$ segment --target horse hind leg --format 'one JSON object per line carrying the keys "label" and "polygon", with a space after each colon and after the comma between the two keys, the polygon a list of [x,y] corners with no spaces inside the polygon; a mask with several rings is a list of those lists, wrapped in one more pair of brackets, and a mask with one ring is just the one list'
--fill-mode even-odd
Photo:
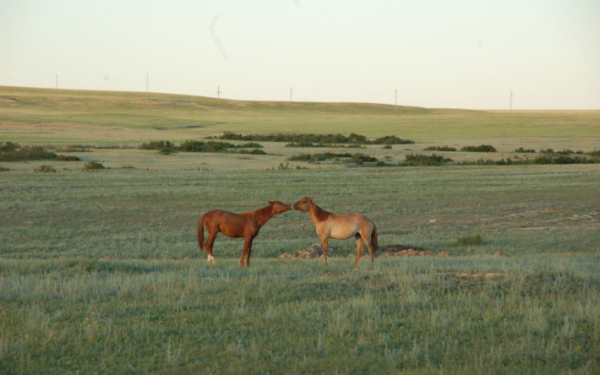
{"label": "horse hind leg", "polygon": [[215,231],[210,233],[205,245],[205,246],[207,253],[207,260],[208,264],[216,264],[213,253],[213,245],[216,239],[218,232],[219,231]]}
{"label": "horse hind leg", "polygon": [[357,256],[355,261],[353,265],[353,267],[357,267],[361,257],[364,250],[361,236],[358,234],[354,237],[356,238],[357,250]]}
{"label": "horse hind leg", "polygon": [[361,231],[360,235],[366,244],[370,254],[371,262],[371,266],[375,265],[374,264],[374,249],[372,245],[371,238],[371,232],[365,232]]}

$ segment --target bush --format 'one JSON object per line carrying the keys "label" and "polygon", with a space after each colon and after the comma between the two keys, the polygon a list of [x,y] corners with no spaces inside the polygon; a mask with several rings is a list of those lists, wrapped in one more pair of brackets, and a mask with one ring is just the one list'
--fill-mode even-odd
{"label": "bush", "polygon": [[533,149],[525,149],[522,147],[519,148],[514,150],[514,152],[519,153],[534,153],[537,152]]}
{"label": "bush", "polygon": [[237,152],[240,154],[260,155],[264,155],[268,154],[264,151],[259,149],[253,149],[250,151],[249,151],[245,149],[241,149],[241,150]]}
{"label": "bush", "polygon": [[57,156],[55,153],[46,151],[41,147],[39,146],[16,148],[12,146],[17,144],[13,144],[10,146],[6,146],[7,151],[0,152],[0,161],[13,162],[33,160],[54,160]]}
{"label": "bush", "polygon": [[348,162],[361,164],[365,162],[374,162],[378,160],[374,157],[360,153],[351,154],[349,153],[332,153],[329,152],[325,153],[309,154],[305,154],[293,155],[286,160],[293,161],[303,161],[311,163],[324,161],[329,160],[334,160],[342,162]]}
{"label": "bush", "polygon": [[412,144],[416,143],[412,140],[404,139],[398,137],[394,135],[389,135],[391,136],[386,136],[379,138],[378,138],[371,142],[373,144],[381,145],[382,144],[388,145],[397,144]]}
{"label": "bush", "polygon": [[94,171],[98,170],[105,169],[105,167],[102,163],[94,161],[86,162],[83,168],[84,171]]}
{"label": "bush", "polygon": [[478,146],[466,146],[461,149],[461,151],[468,152],[496,152],[496,150],[493,146],[489,145],[480,145]]}
{"label": "bush", "polygon": [[175,148],[175,144],[169,141],[152,141],[148,143],[143,143],[139,148],[139,149],[152,150],[156,150],[171,149]]}
{"label": "bush", "polygon": [[39,168],[34,170],[35,173],[56,173],[56,169],[52,166],[48,165],[43,165]]}
{"label": "bush", "polygon": [[54,159],[57,161],[81,161],[81,159],[77,157],[73,156],[59,155]]}
{"label": "bush", "polygon": [[0,167],[0,172],[6,172],[10,170],[8,168]]}
{"label": "bush", "polygon": [[383,146],[382,149],[392,149],[392,145],[388,145],[390,144]]}
{"label": "bush", "polygon": [[483,245],[484,243],[482,237],[479,235],[476,235],[472,236],[466,236],[457,238],[457,245],[460,246],[474,246]]}
{"label": "bush", "polygon": [[392,135],[378,138],[373,141],[369,141],[365,136],[353,133],[347,136],[340,134],[254,134],[244,135],[225,131],[223,135],[216,137],[217,139],[228,140],[257,141],[284,142],[291,142],[297,144],[289,147],[314,147],[312,146],[296,146],[299,144],[309,144],[313,143],[332,144],[358,144],[362,145],[367,144],[403,144],[414,143],[414,141],[399,138]]}
{"label": "bush", "polygon": [[600,150],[594,150],[592,151],[587,153],[587,155],[594,157],[600,157]]}
{"label": "bush", "polygon": [[424,149],[426,151],[439,151],[452,152],[457,151],[457,149],[453,147],[447,146],[431,146]]}
{"label": "bush", "polygon": [[550,154],[554,153],[554,150],[550,148],[546,149],[542,149],[541,148],[540,153],[550,153]]}
{"label": "bush", "polygon": [[405,161],[401,162],[398,166],[440,166],[452,161],[452,159],[446,158],[442,156],[434,154],[430,156],[429,155],[415,154],[417,155],[410,154],[405,156]]}

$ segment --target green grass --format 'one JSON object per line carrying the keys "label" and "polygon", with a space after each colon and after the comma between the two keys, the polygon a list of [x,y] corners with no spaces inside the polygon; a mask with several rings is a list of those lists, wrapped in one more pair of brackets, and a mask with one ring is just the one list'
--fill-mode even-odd
{"label": "green grass", "polygon": [[220,135],[225,131],[268,134],[279,133],[342,133],[347,135],[353,132],[375,138],[390,135],[421,141],[478,140],[527,138],[534,142],[540,139],[566,140],[579,138],[598,143],[600,139],[600,111],[476,111],[453,109],[438,109],[357,103],[262,102],[221,100],[213,98],[166,94],[38,89],[1,86],[0,91],[0,120],[4,125],[0,130],[0,138],[6,141],[17,141],[25,143],[55,143],[138,144],[140,140],[153,140],[166,139],[180,141],[195,137]]}
{"label": "green grass", "polygon": [[[520,159],[515,148],[598,151],[600,112],[495,112],[427,109],[360,104],[241,102],[171,95],[0,88],[0,140],[68,151],[82,161],[51,161],[57,173],[33,173],[48,161],[0,163],[0,207],[0,373],[15,373],[204,373],[463,373],[600,373],[600,278],[598,271],[600,248],[600,164],[370,168],[347,164],[314,164],[285,161],[291,156],[312,151],[285,147],[285,143],[261,142],[266,155],[177,152],[165,157],[154,150],[136,149],[145,141],[168,139],[179,143],[228,130],[244,133],[359,133],[374,138],[391,134],[419,141],[415,145],[398,145],[390,149],[368,145],[361,151],[395,166],[410,154],[433,155],[426,147],[441,144],[458,149],[473,144],[493,144],[498,153],[452,152],[453,161]],[[264,226],[254,243],[251,269],[237,268],[243,241],[219,236],[215,245],[216,266],[208,266],[196,243],[197,217],[215,208],[239,212],[265,207],[270,199],[293,203],[304,196],[314,196],[317,204],[336,213],[362,213],[377,222],[380,245],[398,244],[423,248],[435,254],[447,252],[451,257],[379,258],[372,270],[364,259],[356,271],[351,268],[355,240],[329,241],[338,256],[324,269],[321,261],[275,259],[319,241],[306,213],[290,211],[276,217]],[[106,167],[91,174],[81,169],[93,160]],[[340,152],[337,148],[322,147],[319,152]],[[475,247],[474,234],[483,239]]]}

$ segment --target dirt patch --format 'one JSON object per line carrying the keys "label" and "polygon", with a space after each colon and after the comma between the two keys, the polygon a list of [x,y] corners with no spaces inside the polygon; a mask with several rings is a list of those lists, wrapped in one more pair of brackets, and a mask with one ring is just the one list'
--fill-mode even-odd
{"label": "dirt patch", "polygon": [[[280,258],[286,258],[307,259],[314,259],[323,257],[323,251],[321,243],[316,243],[312,245],[293,254],[287,253],[282,254],[277,257]],[[328,258],[335,256],[335,250],[332,248],[328,248]]]}
{"label": "dirt patch", "polygon": [[380,253],[379,258],[398,257],[409,257],[424,256],[448,258],[450,256],[448,252],[441,252],[437,254],[418,247],[407,246],[396,244],[392,245],[385,245],[380,248]]}

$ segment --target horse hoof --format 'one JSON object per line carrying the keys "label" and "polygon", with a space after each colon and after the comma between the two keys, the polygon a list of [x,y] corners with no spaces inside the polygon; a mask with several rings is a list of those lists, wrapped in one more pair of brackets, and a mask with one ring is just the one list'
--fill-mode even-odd
{"label": "horse hoof", "polygon": [[209,255],[207,259],[207,263],[210,264],[216,264],[215,259],[214,261],[214,256],[210,255]]}

